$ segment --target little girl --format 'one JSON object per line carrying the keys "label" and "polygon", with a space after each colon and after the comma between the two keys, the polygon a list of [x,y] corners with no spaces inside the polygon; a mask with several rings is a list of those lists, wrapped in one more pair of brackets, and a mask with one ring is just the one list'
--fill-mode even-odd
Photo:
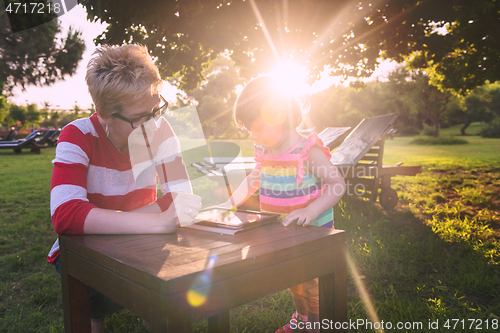
{"label": "little girl", "polygon": [[[255,143],[255,153],[256,167],[223,206],[227,208],[239,205],[260,189],[260,211],[281,214],[285,227],[294,222],[303,226],[309,225],[329,228],[333,228],[333,208],[341,198],[345,191],[345,182],[335,166],[331,164],[329,151],[315,133],[306,138],[297,132],[297,128],[302,122],[302,112],[300,102],[291,95],[276,88],[276,84],[271,77],[265,76],[252,80],[246,85],[237,100],[234,109],[234,118],[238,126],[249,131]],[[311,328],[310,332],[319,332],[319,301],[318,278],[289,289],[292,293],[296,310],[290,322],[276,332],[292,332],[298,327]]]}

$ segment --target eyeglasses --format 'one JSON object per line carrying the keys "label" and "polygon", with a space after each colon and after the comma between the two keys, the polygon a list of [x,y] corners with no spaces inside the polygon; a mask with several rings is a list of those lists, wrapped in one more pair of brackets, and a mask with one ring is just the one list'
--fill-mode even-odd
{"label": "eyeglasses", "polygon": [[162,100],[164,104],[159,107],[155,109],[149,114],[133,119],[129,119],[117,113],[116,113],[111,116],[113,116],[124,121],[128,122],[132,127],[134,129],[138,127],[144,123],[152,118],[155,118],[164,114],[165,113],[168,106],[168,102],[160,95],[160,99]]}

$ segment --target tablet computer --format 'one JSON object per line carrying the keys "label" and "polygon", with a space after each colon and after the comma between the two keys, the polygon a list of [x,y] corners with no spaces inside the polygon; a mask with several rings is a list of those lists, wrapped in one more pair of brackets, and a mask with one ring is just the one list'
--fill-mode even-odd
{"label": "tablet computer", "polygon": [[241,210],[235,210],[237,211],[214,208],[213,209],[201,210],[194,220],[195,224],[221,228],[236,229],[243,229],[259,225],[275,222],[280,218],[280,214],[275,214]]}

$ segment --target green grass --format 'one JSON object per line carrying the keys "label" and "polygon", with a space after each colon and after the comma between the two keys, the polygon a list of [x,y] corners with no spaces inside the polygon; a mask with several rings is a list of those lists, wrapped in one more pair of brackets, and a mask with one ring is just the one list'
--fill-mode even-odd
{"label": "green grass", "polygon": [[419,137],[415,138],[409,142],[409,144],[428,145],[461,145],[466,144],[469,142],[466,140],[462,139],[451,136],[430,137],[426,136],[427,137]]}
{"label": "green grass", "polygon": [[[447,128],[441,129],[440,130],[440,136],[452,136],[461,135],[461,131],[460,130],[463,125],[459,124],[460,125],[454,125]],[[471,135],[477,136],[481,129],[487,125],[486,123],[477,122],[473,122],[466,130],[466,135],[470,136]]]}
{"label": "green grass", "polygon": [[[491,323],[500,316],[500,185],[500,140],[468,136],[469,144],[457,146],[420,146],[407,144],[412,138],[397,138],[386,141],[384,164],[394,164],[401,161],[406,165],[423,165],[423,173],[415,177],[405,176],[393,177],[392,184],[399,194],[400,201],[394,210],[387,212],[378,205],[371,205],[354,198],[346,198],[335,208],[336,228],[346,230],[349,259],[348,284],[348,299],[349,319],[370,319],[367,309],[371,305],[380,321],[394,323],[422,322],[424,330],[408,329],[402,331],[413,332],[466,331],[460,325],[453,330],[442,327],[447,320],[458,319],[469,325],[468,319],[489,320],[490,330],[483,324],[481,332],[496,331],[491,329]],[[50,179],[54,149],[44,149],[39,156],[26,151],[19,155],[0,150],[0,332],[63,332],[60,281],[55,269],[45,262],[46,255],[56,237],[50,219],[49,201]],[[273,332],[289,320],[293,307],[290,293],[284,291],[231,310],[231,332]],[[138,318],[126,310],[107,319],[106,328],[108,332],[146,332]],[[207,324],[205,320],[194,323],[194,332],[207,332]],[[242,142],[244,157],[252,154],[251,141]],[[440,329],[430,330],[428,324],[439,319]],[[350,332],[374,331],[358,328]],[[363,297],[363,286],[368,297]]]}

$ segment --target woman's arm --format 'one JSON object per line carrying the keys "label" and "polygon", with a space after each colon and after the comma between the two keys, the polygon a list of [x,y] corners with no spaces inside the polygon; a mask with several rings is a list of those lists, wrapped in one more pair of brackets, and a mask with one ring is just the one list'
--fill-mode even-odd
{"label": "woman's arm", "polygon": [[161,214],[162,212],[162,211],[160,207],[156,201],[147,205],[131,211],[130,212],[140,213],[153,214]]}
{"label": "woman's arm", "polygon": [[314,220],[320,215],[337,204],[340,200],[345,192],[346,186],[344,179],[339,171],[330,161],[327,156],[323,153],[319,147],[313,146],[309,152],[309,157],[307,163],[308,170],[321,180],[326,187],[320,196],[307,207],[292,212],[282,221],[285,226],[289,225],[292,221],[297,220],[297,225],[307,225]]}
{"label": "woman's arm", "polygon": [[[165,212],[158,214],[144,213],[145,207],[150,207],[154,210],[154,203],[130,212],[115,211],[111,210],[95,208],[90,211],[85,219],[84,228],[84,234],[137,234],[160,233],[174,233],[178,225],[190,224],[198,212],[201,207],[201,198],[191,194],[180,193],[175,196],[172,204]],[[156,204],[159,210],[159,206]]]}
{"label": "woman's arm", "polygon": [[[165,212],[161,213],[159,202],[163,197],[155,202],[141,208],[134,212],[129,213],[99,208],[89,202],[87,190],[89,167],[89,156],[91,149],[89,143],[92,139],[90,130],[85,131],[85,135],[77,126],[68,125],[61,134],[60,141],[56,150],[56,157],[53,162],[54,168],[52,175],[50,209],[55,232],[61,234],[106,233],[120,234],[125,233],[146,233],[173,232],[177,223],[190,223],[202,205],[199,197],[187,194],[176,197],[174,204],[170,204],[171,200],[162,200]],[[92,126],[90,120],[86,120],[90,124],[85,124],[82,120],[79,126],[83,128]],[[166,195],[164,199],[170,199]]]}

